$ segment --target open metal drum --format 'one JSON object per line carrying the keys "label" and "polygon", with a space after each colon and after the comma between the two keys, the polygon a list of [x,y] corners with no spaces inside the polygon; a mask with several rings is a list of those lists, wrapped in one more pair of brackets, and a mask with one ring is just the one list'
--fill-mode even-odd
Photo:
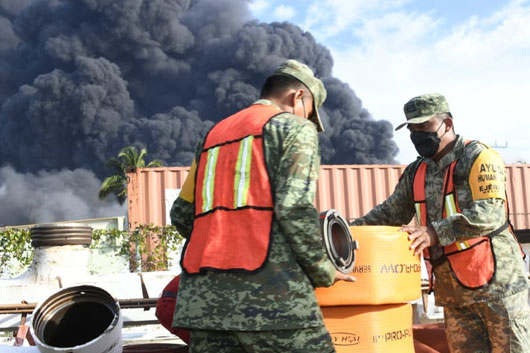
{"label": "open metal drum", "polygon": [[45,353],[92,353],[96,352],[115,353],[122,353],[122,340],[121,331],[123,324],[123,319],[118,302],[106,291],[98,287],[87,285],[82,285],[62,289],[52,295],[37,306],[32,315],[30,331],[40,352]]}

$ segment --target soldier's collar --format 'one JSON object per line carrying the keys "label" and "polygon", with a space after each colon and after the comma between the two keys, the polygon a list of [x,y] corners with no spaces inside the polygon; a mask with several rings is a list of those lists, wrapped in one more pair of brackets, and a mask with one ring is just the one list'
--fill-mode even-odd
{"label": "soldier's collar", "polygon": [[464,153],[465,142],[463,138],[459,135],[457,135],[457,139],[455,144],[452,150],[450,151],[438,161],[434,161],[433,159],[428,158],[426,160],[429,166],[435,167],[436,172],[435,174],[442,171],[454,161],[460,158]]}
{"label": "soldier's collar", "polygon": [[260,99],[256,101],[251,105],[260,104],[265,105],[274,106],[280,109],[281,110],[279,106],[271,101],[267,99]]}

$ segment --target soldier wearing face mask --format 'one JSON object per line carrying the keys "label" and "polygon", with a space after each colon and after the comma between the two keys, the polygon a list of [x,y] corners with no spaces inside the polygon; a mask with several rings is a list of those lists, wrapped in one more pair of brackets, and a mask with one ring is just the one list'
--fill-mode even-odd
{"label": "soldier wearing face mask", "polygon": [[[429,273],[430,291],[434,291],[436,304],[444,307],[447,338],[452,352],[491,352],[495,353],[516,352],[530,352],[530,309],[528,305],[528,282],[521,251],[509,222],[505,186],[506,177],[503,160],[498,153],[479,141],[465,139],[455,133],[452,116],[446,98],[439,94],[425,94],[411,99],[404,105],[404,112],[407,120],[396,128],[408,127],[411,140],[420,157],[408,166],[391,196],[364,216],[354,221],[351,225],[402,225],[402,230],[408,232],[411,245],[416,254],[422,254]],[[409,224],[415,218],[414,226]]]}

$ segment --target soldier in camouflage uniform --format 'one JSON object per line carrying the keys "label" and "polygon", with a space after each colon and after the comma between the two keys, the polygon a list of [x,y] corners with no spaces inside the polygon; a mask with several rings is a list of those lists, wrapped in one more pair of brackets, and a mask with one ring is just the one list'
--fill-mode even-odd
{"label": "soldier in camouflage uniform", "polygon": [[[434,265],[434,290],[436,304],[444,307],[446,331],[451,353],[492,352],[496,353],[517,352],[530,352],[530,311],[528,305],[527,275],[518,244],[509,228],[502,227],[507,220],[504,164],[500,156],[492,149],[477,141],[466,141],[454,132],[453,121],[446,99],[440,94],[428,94],[411,99],[404,107],[407,120],[397,128],[407,125],[411,133],[411,139],[421,157],[408,166],[391,196],[364,216],[354,221],[351,225],[405,225],[402,229],[410,234],[411,247],[418,254],[428,247]],[[461,284],[445,256],[443,247],[484,235],[490,235],[494,255],[495,271],[490,281],[479,288],[471,289]],[[408,225],[415,213],[414,182],[416,173],[421,163],[427,163],[425,178],[426,226]],[[456,197],[460,210],[451,216],[443,217],[443,195],[445,171],[456,160],[453,176]]]}
{"label": "soldier in camouflage uniform", "polygon": [[[324,325],[322,315],[314,293],[314,286],[329,286],[339,279],[353,281],[353,277],[339,273],[328,258],[320,237],[317,211],[313,205],[319,169],[318,143],[317,130],[323,130],[317,110],[324,101],[326,92],[321,81],[316,78],[308,67],[294,60],[288,60],[266,80],[260,99],[253,104],[278,106],[280,113],[267,122],[263,129],[263,147],[274,203],[270,249],[264,264],[258,271],[247,273],[215,271],[203,271],[198,275],[182,274],[175,312],[173,326],[191,330],[190,352],[301,352],[335,352],[331,338]],[[181,234],[188,238],[194,228],[194,191],[196,166],[201,151],[199,147],[192,167],[180,195],[171,209],[171,220]],[[243,254],[247,249],[237,249]]]}

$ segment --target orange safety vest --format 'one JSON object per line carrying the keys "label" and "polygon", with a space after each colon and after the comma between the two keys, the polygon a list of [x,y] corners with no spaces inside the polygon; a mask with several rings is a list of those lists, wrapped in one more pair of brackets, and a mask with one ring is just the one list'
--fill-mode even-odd
{"label": "orange safety vest", "polygon": [[[491,237],[505,230],[509,225],[507,208],[506,213],[507,220],[505,224],[490,234],[483,236],[458,240],[451,244],[443,247],[444,253],[441,258],[432,259],[429,248],[424,249],[423,253],[429,279],[429,293],[432,292],[434,283],[433,274],[433,268],[448,259],[451,269],[460,285],[469,289],[476,289],[484,287],[491,282],[496,270],[495,255],[491,241]],[[421,162],[415,173],[413,184],[413,192],[418,225],[427,226],[427,211],[425,193],[425,180],[427,168],[427,162]],[[456,191],[453,181],[453,174],[458,160],[454,160],[447,169],[444,179],[442,209],[443,207],[443,219],[461,212],[458,203]],[[471,141],[466,141],[467,146]],[[505,205],[507,206],[507,199]]]}
{"label": "orange safety vest", "polygon": [[256,104],[221,121],[210,130],[204,142],[197,166],[195,188],[195,215],[192,233],[185,245],[182,267],[187,274],[196,274],[205,270],[254,272],[258,270],[265,264],[269,250],[274,208],[270,182],[263,149],[263,128],[271,118],[281,113],[280,109],[274,106]]}

